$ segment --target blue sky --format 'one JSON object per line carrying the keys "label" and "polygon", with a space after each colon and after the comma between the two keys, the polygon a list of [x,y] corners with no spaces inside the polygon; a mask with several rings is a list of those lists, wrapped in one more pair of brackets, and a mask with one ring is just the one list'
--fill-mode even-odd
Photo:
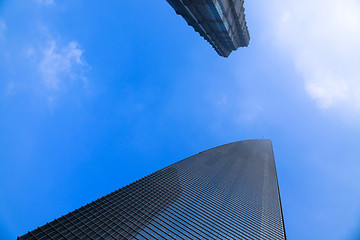
{"label": "blue sky", "polygon": [[212,147],[234,141],[258,138],[271,138],[273,143],[288,239],[360,239],[360,67],[360,2],[353,0],[295,0],[245,1],[246,15],[251,38],[249,47],[234,51],[228,59],[222,58],[164,1],[121,1],[109,3],[82,1],[38,0],[2,0],[0,7],[0,239],[12,239],[167,165]]}

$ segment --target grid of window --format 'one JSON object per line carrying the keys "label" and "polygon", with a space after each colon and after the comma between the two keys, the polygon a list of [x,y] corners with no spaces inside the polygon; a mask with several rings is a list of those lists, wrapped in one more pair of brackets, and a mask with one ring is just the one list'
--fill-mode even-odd
{"label": "grid of window", "polygon": [[18,239],[158,239],[286,239],[276,173],[274,157],[270,140],[250,140],[228,144],[205,151],[171,165],[101,198],[26,234]]}
{"label": "grid of window", "polygon": [[248,46],[250,38],[246,24],[243,3],[244,5],[244,0],[167,0],[174,9],[176,13],[182,16],[187,22],[190,25],[203,37],[209,42],[220,56],[228,57],[232,51],[237,49],[239,47],[243,47]]}

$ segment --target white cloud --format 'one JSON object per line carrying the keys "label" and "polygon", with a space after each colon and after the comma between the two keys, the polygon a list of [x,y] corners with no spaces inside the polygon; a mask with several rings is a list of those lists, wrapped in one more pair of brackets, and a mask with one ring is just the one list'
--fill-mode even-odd
{"label": "white cloud", "polygon": [[[82,68],[85,64],[82,58],[83,50],[81,50],[76,42],[72,41],[67,45],[59,48],[54,40],[50,40],[46,45],[40,52],[39,60],[38,65],[38,69],[41,74],[44,83],[46,87],[50,90],[58,90],[63,82],[67,79],[77,77],[83,79],[85,78],[82,76],[75,76],[78,71],[78,67]],[[30,48],[28,51],[28,56],[33,59],[36,58],[34,49]]]}
{"label": "white cloud", "polygon": [[54,0],[36,0],[36,2],[40,3],[38,4],[50,5],[54,4]]}
{"label": "white cloud", "polygon": [[360,109],[360,2],[356,0],[273,0],[266,4],[268,15],[266,21],[269,22],[269,34],[275,36],[274,40],[280,51],[284,51],[294,62],[297,69],[304,79],[305,87],[310,96],[314,99],[321,108],[326,108],[339,107],[344,108]]}
{"label": "white cloud", "polygon": [[0,19],[0,39],[5,38],[5,32],[7,29],[7,27],[5,21]]}

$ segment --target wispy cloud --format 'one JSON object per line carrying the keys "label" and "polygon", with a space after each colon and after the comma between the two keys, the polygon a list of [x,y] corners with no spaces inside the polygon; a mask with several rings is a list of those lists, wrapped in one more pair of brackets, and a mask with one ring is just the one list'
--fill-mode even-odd
{"label": "wispy cloud", "polygon": [[[32,30],[37,33],[34,36],[24,35],[26,37],[14,38],[5,38],[9,41],[4,42],[4,55],[2,63],[7,72],[5,79],[8,83],[4,90],[5,96],[17,95],[22,93],[39,94],[48,99],[49,104],[56,103],[59,96],[72,92],[85,90],[88,94],[88,81],[86,77],[86,72],[90,68],[83,56],[84,50],[77,41],[65,41],[61,34],[55,32],[49,31],[45,25],[41,24]],[[0,41],[3,32],[6,30],[5,22],[0,19]]]}
{"label": "wispy cloud", "polygon": [[260,119],[263,113],[263,108],[261,102],[256,99],[252,98],[245,98],[237,99],[238,96],[236,96],[225,94],[214,94],[215,98],[213,103],[216,110],[216,116],[221,116],[219,117],[233,115],[233,118],[228,119],[234,119],[237,125],[252,124]]}
{"label": "wispy cloud", "polygon": [[263,111],[262,105],[258,102],[252,99],[247,99],[240,102],[239,107],[238,116],[237,114],[236,120],[237,124],[242,125],[245,123],[247,124],[251,124],[255,122],[260,118]]}
{"label": "wispy cloud", "polygon": [[79,47],[77,42],[73,41],[64,46],[59,47],[55,40],[51,40],[44,45],[46,46],[39,51],[40,56],[38,58],[34,56],[36,51],[32,47],[28,51],[28,56],[31,58],[35,58],[39,59],[38,65],[38,69],[42,77],[44,85],[50,90],[58,90],[61,86],[62,80],[67,79],[77,78],[84,79],[84,77],[76,75],[79,69],[85,65],[85,63],[82,59],[83,50]]}
{"label": "wispy cloud", "polygon": [[5,32],[7,29],[7,28],[6,24],[4,20],[0,19],[0,39],[4,39],[5,37]]}
{"label": "wispy cloud", "polygon": [[267,3],[268,11],[267,21],[271,24],[269,28],[279,49],[284,51],[294,62],[297,69],[304,79],[305,87],[310,96],[316,101],[319,107],[324,108],[340,107],[344,108],[360,109],[360,19],[360,2],[355,0],[344,0],[340,1],[336,0],[295,0],[291,1],[283,0],[274,0]]}
{"label": "wispy cloud", "polygon": [[40,4],[47,5],[51,5],[55,3],[54,0],[36,0],[36,2],[38,2]]}
{"label": "wispy cloud", "polygon": [[5,97],[7,97],[13,94],[14,88],[14,83],[13,81],[9,81],[6,86],[5,93]]}

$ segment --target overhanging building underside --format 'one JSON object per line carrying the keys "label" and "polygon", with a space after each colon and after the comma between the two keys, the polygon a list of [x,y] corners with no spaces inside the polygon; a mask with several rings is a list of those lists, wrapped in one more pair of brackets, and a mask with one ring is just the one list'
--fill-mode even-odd
{"label": "overhanging building underside", "polygon": [[182,16],[187,22],[191,26],[212,45],[216,52],[221,56],[228,57],[232,51],[237,49],[239,47],[243,47],[248,46],[250,38],[245,19],[244,8],[243,6],[244,2],[243,0],[167,0],[174,9],[176,13]]}

